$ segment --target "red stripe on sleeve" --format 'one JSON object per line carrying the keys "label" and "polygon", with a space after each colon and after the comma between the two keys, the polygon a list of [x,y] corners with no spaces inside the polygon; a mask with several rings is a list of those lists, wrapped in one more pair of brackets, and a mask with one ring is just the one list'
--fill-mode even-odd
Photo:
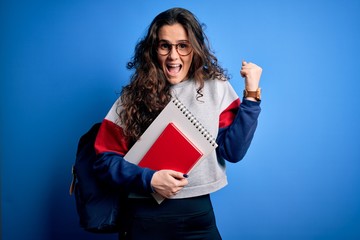
{"label": "red stripe on sleeve", "polygon": [[230,125],[233,121],[238,111],[240,104],[241,103],[239,98],[238,98],[230,104],[220,115],[219,120],[219,128],[224,128]]}
{"label": "red stripe on sleeve", "polygon": [[119,126],[112,122],[106,119],[104,119],[99,130],[97,137],[96,136],[95,147],[96,153],[98,154],[106,152],[115,152],[119,154],[124,155],[127,153],[128,149],[128,143],[125,138],[124,135],[123,129]]}

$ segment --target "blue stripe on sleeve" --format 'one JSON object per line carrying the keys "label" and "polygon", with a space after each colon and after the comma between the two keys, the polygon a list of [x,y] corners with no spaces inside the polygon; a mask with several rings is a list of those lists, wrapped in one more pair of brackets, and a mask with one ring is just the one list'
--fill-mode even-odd
{"label": "blue stripe on sleeve", "polygon": [[243,159],[250,145],[254,135],[257,125],[257,120],[261,110],[260,106],[260,102],[255,102],[244,99],[240,105],[239,110],[234,120],[230,126],[224,128],[220,128],[218,133],[217,140],[218,145],[217,152],[218,156],[228,161],[233,163],[238,162]]}

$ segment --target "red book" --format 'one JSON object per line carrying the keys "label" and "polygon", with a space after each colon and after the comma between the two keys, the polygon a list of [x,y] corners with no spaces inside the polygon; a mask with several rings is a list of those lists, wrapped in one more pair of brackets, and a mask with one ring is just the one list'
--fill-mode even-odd
{"label": "red book", "polygon": [[166,127],[147,152],[144,156],[140,161],[138,165],[142,167],[146,167],[155,170],[161,170],[165,169],[170,170],[174,170],[185,174],[189,172],[196,164],[203,154],[171,121]]}

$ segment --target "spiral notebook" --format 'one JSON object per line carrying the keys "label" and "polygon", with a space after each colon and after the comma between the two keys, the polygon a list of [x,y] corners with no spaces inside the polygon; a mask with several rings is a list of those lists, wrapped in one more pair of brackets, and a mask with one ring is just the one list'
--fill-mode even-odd
{"label": "spiral notebook", "polygon": [[[155,170],[170,169],[185,173],[190,174],[192,169],[214,150],[217,146],[215,140],[211,135],[187,108],[177,99],[172,99],[169,103],[147,129],[127,153],[124,157],[125,160],[143,167],[147,167]],[[157,194],[153,194],[154,198],[160,203],[165,199]]]}

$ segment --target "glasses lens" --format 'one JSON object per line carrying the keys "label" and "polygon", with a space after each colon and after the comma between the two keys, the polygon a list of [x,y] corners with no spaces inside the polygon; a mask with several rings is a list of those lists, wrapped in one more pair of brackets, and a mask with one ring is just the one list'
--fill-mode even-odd
{"label": "glasses lens", "polygon": [[186,55],[190,54],[190,53],[192,49],[190,44],[188,43],[180,43],[178,44],[177,45],[177,49],[179,54],[182,55]]}
{"label": "glasses lens", "polygon": [[165,55],[169,54],[170,50],[171,52],[172,45],[168,43],[164,42],[160,42],[158,46],[157,50],[160,55]]}

